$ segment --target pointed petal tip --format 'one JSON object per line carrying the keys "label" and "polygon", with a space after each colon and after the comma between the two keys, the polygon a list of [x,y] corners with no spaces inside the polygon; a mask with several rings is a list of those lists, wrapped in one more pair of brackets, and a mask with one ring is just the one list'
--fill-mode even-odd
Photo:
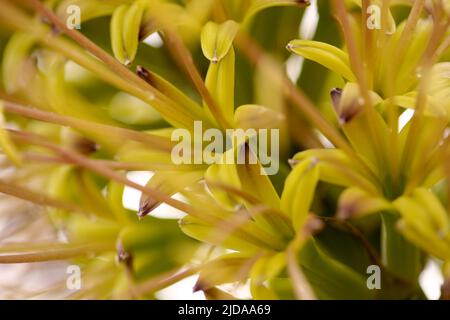
{"label": "pointed petal tip", "polygon": [[348,207],[343,207],[339,208],[336,214],[336,216],[337,220],[341,221],[345,221],[349,219],[353,216],[353,214],[352,210]]}
{"label": "pointed petal tip", "polygon": [[141,220],[146,216],[148,215],[161,204],[160,202],[153,200],[155,199],[148,198],[144,197],[146,198],[142,198],[140,203],[139,205],[139,209],[137,215],[139,219],[140,220]]}
{"label": "pointed petal tip", "polygon": [[292,51],[294,49],[294,45],[292,43],[288,43],[286,46],[286,48],[288,51]]}
{"label": "pointed petal tip", "polygon": [[342,95],[343,90],[340,88],[333,88],[330,92],[331,99],[335,110],[337,110],[340,103],[340,102]]}
{"label": "pointed petal tip", "polygon": [[288,159],[288,164],[289,164],[291,168],[294,168],[300,161],[296,159]]}
{"label": "pointed petal tip", "polygon": [[304,226],[304,230],[307,234],[312,235],[313,235],[320,231],[324,228],[324,222],[318,217],[313,215],[309,217]]}
{"label": "pointed petal tip", "polygon": [[195,293],[196,292],[203,291],[207,288],[200,282],[200,280],[196,282],[193,288],[193,292]]}

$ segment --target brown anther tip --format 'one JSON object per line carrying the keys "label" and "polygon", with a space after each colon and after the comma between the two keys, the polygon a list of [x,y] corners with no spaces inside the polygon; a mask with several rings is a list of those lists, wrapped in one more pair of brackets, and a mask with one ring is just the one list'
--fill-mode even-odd
{"label": "brown anther tip", "polygon": [[338,109],[340,102],[342,94],[342,89],[338,88],[333,88],[330,93],[331,98],[333,105],[336,111]]}
{"label": "brown anther tip", "polygon": [[309,166],[308,165],[308,170],[310,170],[314,168],[319,162],[318,158],[316,157],[312,157],[311,160],[311,162]]}
{"label": "brown anther tip", "polygon": [[144,208],[145,209],[140,208],[137,214],[138,220],[140,221],[146,217],[148,215],[149,211]]}
{"label": "brown anther tip", "polygon": [[130,254],[124,251],[119,253],[118,254],[118,261],[121,262],[125,262],[129,260],[131,256]]}
{"label": "brown anther tip", "polygon": [[354,99],[350,104],[345,106],[341,106],[341,101],[343,90],[339,88],[335,88],[331,90],[330,94],[333,106],[338,116],[341,125],[346,123],[352,120],[359,113],[364,102],[359,99]]}
{"label": "brown anther tip", "polygon": [[146,197],[142,197],[139,206],[138,217],[140,220],[146,216],[150,213],[161,204],[160,202],[156,201],[153,199]]}
{"label": "brown anther tip", "polygon": [[440,300],[450,300],[450,279],[446,279],[441,287],[441,295]]}
{"label": "brown anther tip", "polygon": [[146,39],[147,35],[147,31],[145,27],[146,26],[141,26],[139,29],[138,38],[139,42],[140,42]]}
{"label": "brown anther tip", "polygon": [[62,32],[56,25],[52,24],[51,25],[51,33],[53,36],[57,36],[61,34],[62,34]]}
{"label": "brown anther tip", "polygon": [[289,164],[291,168],[294,168],[300,161],[296,159],[288,159],[288,164]]}
{"label": "brown anther tip", "polygon": [[145,67],[138,65],[136,68],[136,74],[141,78],[147,82],[149,84],[153,86],[153,83],[152,78],[150,73]]}
{"label": "brown anther tip", "polygon": [[130,67],[132,65],[132,61],[128,59],[126,59],[124,64],[126,67]]}
{"label": "brown anther tip", "polygon": [[304,226],[304,230],[306,233],[311,235],[314,234],[323,229],[324,225],[324,224],[320,219],[315,216],[310,216],[306,222]]}
{"label": "brown anther tip", "polygon": [[217,56],[214,56],[213,58],[212,56],[211,63],[216,64],[219,62],[219,58],[218,60]]}
{"label": "brown anther tip", "polygon": [[99,150],[100,149],[99,145],[95,142],[89,139],[83,137],[81,138],[80,138],[75,141],[73,146],[76,151],[84,155],[88,155],[93,153]]}
{"label": "brown anther tip", "polygon": [[144,66],[139,65],[136,67],[136,71],[137,75],[143,78],[144,78],[148,77],[149,73],[148,70],[143,67]]}
{"label": "brown anther tip", "polygon": [[344,221],[349,219],[353,216],[353,212],[351,208],[347,206],[345,207],[343,207],[339,208],[337,213],[336,214],[336,218],[339,220]]}
{"label": "brown anther tip", "polygon": [[117,252],[116,256],[116,260],[118,264],[124,264],[128,266],[131,266],[132,259],[132,255],[124,249],[122,242],[119,239],[116,244],[116,250]]}
{"label": "brown anther tip", "polygon": [[200,291],[204,291],[206,288],[207,287],[203,285],[200,281],[200,280],[196,282],[196,283],[193,287],[193,291],[194,293]]}
{"label": "brown anther tip", "polygon": [[297,4],[304,6],[308,6],[312,4],[311,3],[309,0],[296,0]]}
{"label": "brown anther tip", "polygon": [[137,214],[138,221],[140,221],[144,219],[146,215],[147,214],[141,214],[143,213],[139,212]]}
{"label": "brown anther tip", "polygon": [[39,20],[43,23],[48,25],[52,25],[52,22],[45,16],[41,16],[43,15],[39,16]]}

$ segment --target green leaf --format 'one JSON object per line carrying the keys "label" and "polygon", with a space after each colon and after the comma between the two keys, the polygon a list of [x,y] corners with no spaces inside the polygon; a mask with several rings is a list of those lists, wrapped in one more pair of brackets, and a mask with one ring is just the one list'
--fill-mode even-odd
{"label": "green leaf", "polygon": [[371,258],[367,249],[359,238],[348,229],[337,224],[336,225],[329,223],[326,227],[317,234],[314,238],[318,245],[325,254],[332,258],[349,267],[359,273],[359,274],[366,275],[367,269],[368,266],[374,263]]}
{"label": "green leaf", "polygon": [[417,282],[421,267],[421,257],[420,250],[401,235],[396,228],[396,224],[399,218],[394,214],[390,213],[384,213],[381,215],[382,219],[381,248],[382,260],[384,266],[392,273],[398,277],[406,280],[414,284]]}
{"label": "green leaf", "polygon": [[367,288],[365,277],[351,268],[332,258],[325,253],[318,245],[315,240],[311,240],[304,246],[299,255],[299,262],[308,280],[319,299],[335,299],[339,300],[356,299],[373,299],[375,292]]}

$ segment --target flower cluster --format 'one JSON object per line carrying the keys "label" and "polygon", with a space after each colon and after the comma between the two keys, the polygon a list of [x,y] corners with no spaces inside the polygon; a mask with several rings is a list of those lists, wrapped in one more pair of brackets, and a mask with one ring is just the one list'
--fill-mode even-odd
{"label": "flower cluster", "polygon": [[[47,294],[60,297],[158,299],[158,291],[194,274],[199,277],[193,291],[202,291],[208,299],[240,299],[239,288],[249,288],[249,299],[425,299],[417,280],[429,258],[440,263],[445,281],[441,297],[450,297],[450,137],[450,6],[447,0],[351,0],[313,1],[289,0],[21,0],[0,0],[0,161],[0,193],[8,195],[0,200],[0,264],[61,261],[81,267],[82,286],[74,290],[65,287],[67,279],[59,279],[56,287],[49,278]],[[17,215],[19,228],[6,213],[10,196],[29,203],[35,217],[26,212]],[[142,192],[137,212],[125,207],[123,199],[128,187]],[[318,22],[311,38],[298,30],[317,10]],[[36,226],[31,219],[42,220],[51,241],[35,240]],[[153,174],[145,185],[134,182],[128,173],[147,171]],[[205,153],[217,161],[174,161],[174,154],[185,160]],[[381,271],[375,288],[369,284],[369,270]],[[179,221],[162,217],[174,208],[183,214]],[[292,77],[292,60],[302,69],[298,77]],[[183,131],[182,149],[171,138]],[[263,174],[269,164],[276,172]],[[234,132],[248,132],[239,140]],[[199,124],[210,135],[197,132]]]}

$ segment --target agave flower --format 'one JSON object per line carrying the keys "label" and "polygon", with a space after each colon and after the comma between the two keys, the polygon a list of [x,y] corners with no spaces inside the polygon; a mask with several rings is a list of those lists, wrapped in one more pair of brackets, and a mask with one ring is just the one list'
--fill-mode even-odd
{"label": "agave flower", "polygon": [[[309,150],[297,154],[292,163],[316,162],[319,169],[315,182],[321,181],[345,187],[339,198],[337,217],[341,219],[358,218],[382,212],[382,252],[384,265],[392,272],[410,281],[415,281],[420,260],[418,250],[411,243],[444,261],[448,261],[450,251],[448,214],[438,195],[439,182],[446,179],[447,145],[446,129],[448,125],[449,92],[448,63],[441,60],[448,49],[449,23],[448,7],[441,3],[428,3],[416,0],[407,19],[396,27],[394,21],[387,19],[380,30],[371,31],[366,28],[364,17],[349,16],[345,13],[342,4],[337,3],[337,12],[346,40],[346,51],[317,41],[295,40],[288,44],[288,50],[319,63],[341,76],[346,82],[343,89],[336,88],[331,91],[331,97],[342,131],[350,143],[350,149]],[[399,128],[399,107],[416,109],[413,118],[403,128]],[[428,17],[420,14],[425,7]],[[370,2],[363,2],[364,7]],[[356,23],[359,18],[363,23]]]}
{"label": "agave flower", "polygon": [[[327,44],[314,41],[296,40],[288,43],[288,49],[307,58],[320,63],[348,81],[343,90],[333,88],[331,95],[341,127],[351,145],[344,144],[336,149],[307,150],[298,154],[293,158],[294,169],[286,181],[280,202],[263,202],[290,217],[290,223],[299,236],[314,196],[314,190],[320,181],[345,187],[339,198],[337,219],[360,218],[373,213],[381,213],[382,260],[377,262],[383,265],[390,275],[385,279],[386,283],[400,281],[402,285],[385,290],[381,295],[406,297],[414,295],[422,254],[410,241],[427,252],[444,261],[448,260],[448,214],[432,188],[446,177],[441,155],[446,144],[444,133],[448,123],[448,73],[444,71],[447,63],[431,63],[440,60],[449,45],[444,41],[440,48],[434,41],[441,43],[448,35],[448,14],[440,3],[428,8],[435,20],[424,22],[418,17],[422,4],[415,4],[407,21],[397,29],[392,18],[383,29],[363,39],[373,39],[373,43],[363,43],[354,40],[354,34],[361,34],[366,28],[365,19],[362,26],[350,23],[341,3],[336,5],[342,23],[349,53]],[[326,255],[319,249],[307,246],[301,250],[299,262],[320,298],[335,297],[337,288],[341,288],[341,297],[371,297],[358,273]],[[237,259],[241,259],[241,269],[248,270],[254,297],[273,298],[283,275],[290,246],[283,249],[271,248],[274,253],[248,262],[238,253],[212,262],[220,265],[227,274],[223,278],[229,281],[227,277],[236,267]],[[416,108],[417,112],[411,123],[398,130],[398,107]],[[411,139],[420,131],[412,131],[419,124],[421,137],[413,147]],[[277,294],[292,298],[292,289],[282,288]],[[184,229],[194,228],[199,222],[194,220],[183,224]],[[403,51],[412,56],[404,61],[403,65],[398,62]],[[417,29],[418,36],[405,35],[405,27],[409,31]],[[396,72],[397,66],[401,72],[394,77],[385,73]],[[258,199],[278,199],[268,194]],[[200,289],[209,281],[199,279]],[[422,28],[423,23],[433,24],[432,28]],[[271,279],[271,289],[262,284]],[[292,280],[299,276],[290,269]],[[347,296],[343,288],[353,288]],[[197,238],[208,240],[208,233]],[[396,84],[392,84],[392,79],[402,79]],[[326,272],[324,265],[334,266]],[[358,48],[366,45],[362,54]],[[427,87],[423,88],[423,82],[431,83]],[[299,287],[308,288],[303,282]],[[234,244],[227,244],[235,250]],[[370,52],[366,58],[364,52]],[[242,190],[253,190],[248,187]]]}
{"label": "agave flower", "polygon": [[[86,287],[70,296],[74,298],[154,298],[155,291],[193,274],[200,276],[194,289],[203,291],[208,299],[235,298],[223,285],[249,282],[253,299],[298,298],[346,299],[351,298],[422,298],[416,283],[425,253],[449,262],[448,203],[437,197],[448,186],[448,142],[445,134],[450,106],[448,69],[449,9],[445,1],[351,1],[333,1],[333,8],[342,27],[345,43],[342,48],[318,41],[294,40],[287,45],[288,50],[327,67],[330,71],[316,88],[328,88],[338,121],[337,126],[301,90],[286,77],[281,64],[289,55],[284,43],[297,36],[293,27],[307,1],[244,0],[236,1],[190,0],[183,4],[173,1],[41,1],[28,0],[17,3],[1,0],[1,24],[8,30],[2,65],[3,85],[0,147],[14,165],[15,177],[0,183],[1,192],[47,207],[48,223],[64,236],[51,245],[26,243],[3,247],[0,262],[26,262],[66,260],[81,266]],[[280,173],[272,177],[261,175],[262,159],[249,164],[174,164],[170,155],[175,145],[170,138],[175,129],[184,128],[195,134],[195,122],[200,120],[205,128],[230,129],[280,129]],[[178,224],[148,216],[163,202],[187,214]],[[124,185],[142,191],[138,216],[123,207]],[[366,267],[375,264],[383,268],[383,290],[372,291],[366,285]],[[255,160],[256,154],[246,139],[221,152],[217,157],[234,157],[241,152]],[[371,4],[381,8],[381,28],[368,30],[365,13]],[[149,170],[155,173],[145,187],[129,180],[124,173],[135,170]],[[404,128],[398,128],[399,108],[414,108],[414,117]],[[81,31],[68,27],[73,4],[81,10]],[[149,35],[158,35],[164,43],[160,49],[142,43]],[[331,26],[331,19],[321,18],[317,35]],[[287,159],[299,148],[310,148],[293,156],[289,172]],[[322,148],[323,135],[331,141],[333,148]],[[330,11],[330,3],[320,2],[320,10]],[[193,144],[194,153],[206,146]],[[185,199],[172,197],[179,192]],[[278,34],[276,41],[267,34]]]}
{"label": "agave flower", "polygon": [[[52,222],[59,231],[63,231],[70,244],[62,243],[55,253],[51,249],[40,252],[24,253],[3,256],[3,262],[37,261],[67,258],[95,253],[103,255],[87,264],[84,269],[93,285],[80,292],[76,297],[114,297],[122,286],[126,274],[131,273],[131,285],[154,274],[153,269],[163,272],[185,263],[176,264],[190,255],[182,243],[190,244],[189,239],[179,239],[168,229],[161,229],[164,222],[155,229],[151,219],[135,226],[121,204],[123,188],[94,177],[89,171],[106,173],[109,179],[148,191],[142,201],[140,216],[144,216],[160,202],[167,202],[184,211],[192,211],[183,203],[167,197],[161,191],[169,195],[200,180],[205,173],[205,167],[175,166],[170,159],[171,142],[167,137],[172,129],[165,129],[143,133],[129,128],[133,126],[161,126],[162,118],[156,113],[149,112],[147,103],[159,111],[165,120],[176,127],[193,127],[193,120],[202,120],[205,124],[223,121],[220,110],[214,110],[215,102],[208,92],[218,85],[212,80],[209,86],[201,84],[199,90],[212,112],[206,113],[196,102],[160,76],[140,66],[136,70],[141,79],[118,63],[129,64],[136,54],[136,39],[143,36],[156,21],[158,30],[163,29],[169,35],[174,35],[175,46],[184,46],[173,31],[165,28],[167,22],[162,16],[178,20],[177,12],[198,26],[202,22],[197,11],[205,10],[194,4],[186,9],[174,4],[137,2],[131,5],[119,3],[109,4],[82,1],[77,4],[84,9],[83,21],[105,15],[113,14],[111,25],[112,48],[118,62],[77,33],[76,37],[82,37],[80,43],[110,64],[110,70],[77,46],[57,34],[65,28],[60,19],[37,1],[29,3],[54,24],[51,29],[39,19],[32,19],[8,2],[2,1],[2,9],[5,25],[16,30],[5,49],[3,74],[5,86],[5,111],[32,119],[24,122],[31,133],[19,131],[2,132],[2,148],[13,162],[20,165],[24,158],[48,165],[50,171],[47,178],[31,190],[21,184],[2,186],[2,192],[57,209],[49,211]],[[147,187],[141,187],[114,172],[117,169],[159,169]],[[276,3],[259,1],[249,7],[250,16]],[[172,247],[185,252],[164,257],[159,254],[166,250],[162,247],[179,242]],[[64,2],[55,4],[58,15],[64,15],[69,4]],[[141,85],[135,86],[113,72],[118,70]],[[157,241],[157,252],[148,247],[140,251],[142,243]],[[168,178],[182,175],[184,183],[167,183]],[[27,108],[16,102],[24,104],[31,102],[34,106],[51,112]],[[114,265],[114,250],[119,261],[125,264],[124,268]],[[121,92],[110,92],[105,82],[118,88]],[[107,94],[93,99],[93,94],[101,90]],[[153,11],[151,16],[143,16],[144,4],[146,13]],[[111,161],[115,154],[122,162]],[[59,126],[73,127],[77,133]],[[32,178],[45,172],[32,172]],[[126,9],[126,20],[119,16]],[[46,188],[49,192],[41,193],[41,188]],[[226,89],[235,85],[227,82]],[[25,148],[28,143],[37,146]],[[230,110],[234,104],[224,106]],[[193,81],[198,76],[194,70]],[[77,63],[67,62],[66,57]],[[193,26],[194,34],[199,30]]]}

